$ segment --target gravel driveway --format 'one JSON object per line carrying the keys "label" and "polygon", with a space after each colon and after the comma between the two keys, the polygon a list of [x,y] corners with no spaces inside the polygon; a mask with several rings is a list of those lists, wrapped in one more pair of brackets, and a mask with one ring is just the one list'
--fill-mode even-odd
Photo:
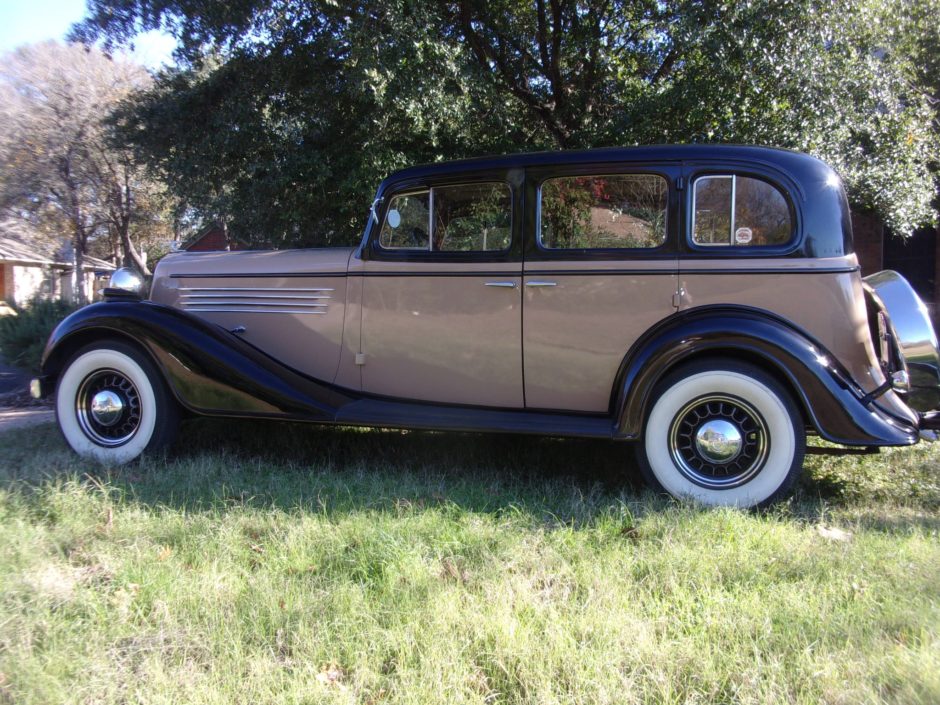
{"label": "gravel driveway", "polygon": [[9,365],[0,357],[0,394],[5,394],[28,389],[30,379],[30,375],[22,370]]}
{"label": "gravel driveway", "polygon": [[0,433],[9,430],[21,428],[27,428],[42,423],[52,422],[56,419],[52,408],[34,407],[24,407],[18,408],[0,407]]}

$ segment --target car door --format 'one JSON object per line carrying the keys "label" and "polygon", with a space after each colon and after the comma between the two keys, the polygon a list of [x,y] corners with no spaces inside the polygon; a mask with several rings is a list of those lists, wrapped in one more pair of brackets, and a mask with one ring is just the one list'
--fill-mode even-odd
{"label": "car door", "polygon": [[674,185],[681,174],[679,166],[640,164],[600,165],[530,169],[527,173],[523,327],[526,408],[594,413],[609,413],[613,389],[620,365],[633,343],[651,327],[676,311],[677,276],[676,221],[678,206]]}
{"label": "car door", "polygon": [[522,374],[521,312],[521,224],[515,216],[521,195],[521,171],[514,176],[506,173],[468,174],[441,180],[423,180],[393,186],[381,199],[361,258],[350,269],[350,275],[362,275],[361,379],[363,392],[403,400],[520,409],[524,404]]}

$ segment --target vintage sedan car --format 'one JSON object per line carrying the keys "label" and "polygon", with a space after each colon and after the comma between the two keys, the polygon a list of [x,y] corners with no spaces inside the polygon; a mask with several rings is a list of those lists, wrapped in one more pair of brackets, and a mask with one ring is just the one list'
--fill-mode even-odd
{"label": "vintage sedan car", "polygon": [[853,248],[849,209],[840,179],[829,166],[810,156],[782,150],[739,146],[667,146],[518,155],[443,163],[400,170],[381,183],[358,248],[171,254],[157,265],[147,300],[135,293],[137,278],[125,271],[116,273],[106,301],[83,308],[64,321],[50,337],[35,394],[55,394],[58,423],[74,451],[107,463],[122,463],[170,444],[182,415],[271,418],[341,425],[537,434],[633,441],[642,472],[657,489],[712,505],[764,506],[787,494],[801,470],[808,435],[863,449],[912,444],[937,425],[934,409],[940,406],[940,354],[924,305],[899,275],[884,271],[863,280]]}

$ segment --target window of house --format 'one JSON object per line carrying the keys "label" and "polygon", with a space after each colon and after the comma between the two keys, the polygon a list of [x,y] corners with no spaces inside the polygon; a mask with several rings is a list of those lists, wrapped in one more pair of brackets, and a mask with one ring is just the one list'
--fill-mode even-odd
{"label": "window of house", "polygon": [[506,184],[483,183],[437,187],[419,192],[399,195],[392,198],[379,237],[379,243],[383,248],[448,252],[503,251],[508,249],[511,241],[512,221],[511,191]]}
{"label": "window of house", "polygon": [[665,243],[668,182],[661,176],[650,174],[613,174],[611,175],[562,177],[545,180],[540,191],[540,208],[539,241],[544,248],[562,249],[655,248]]}
{"label": "window of house", "polygon": [[696,180],[694,190],[694,213],[692,231],[693,243],[705,246],[733,246],[744,247],[784,245],[790,241],[793,230],[791,211],[783,194],[774,186],[760,179],[733,175],[704,176]]}

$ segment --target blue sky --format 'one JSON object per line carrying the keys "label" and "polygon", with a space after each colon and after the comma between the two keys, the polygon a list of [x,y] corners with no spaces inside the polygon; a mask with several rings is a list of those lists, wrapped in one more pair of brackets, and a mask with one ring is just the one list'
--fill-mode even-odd
{"label": "blue sky", "polygon": [[[51,39],[63,39],[73,23],[81,19],[85,13],[85,0],[0,0],[0,53],[5,53],[22,44]],[[137,38],[133,55],[138,61],[152,68],[169,61],[169,56],[174,44],[172,38],[158,32],[152,32]]]}

